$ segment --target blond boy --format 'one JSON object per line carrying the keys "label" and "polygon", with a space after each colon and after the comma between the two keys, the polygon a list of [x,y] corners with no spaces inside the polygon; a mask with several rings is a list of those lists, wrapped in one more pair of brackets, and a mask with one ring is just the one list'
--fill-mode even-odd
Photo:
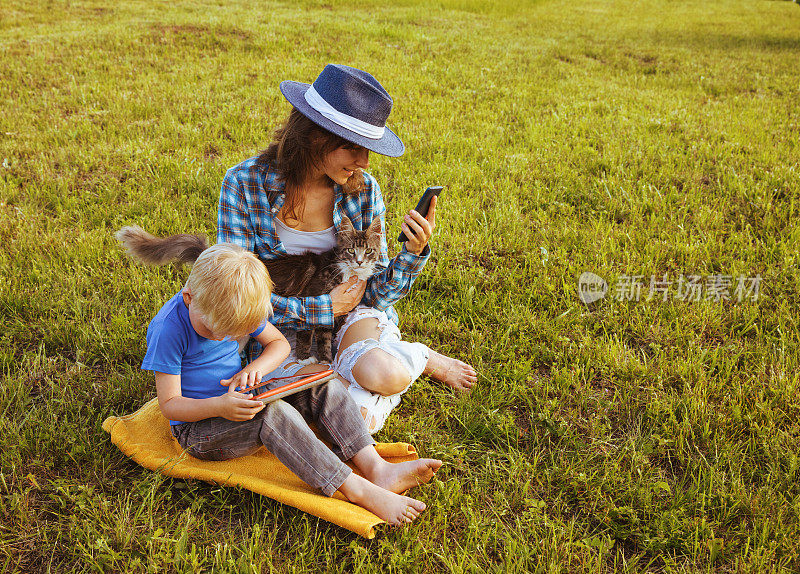
{"label": "blond boy", "polygon": [[[398,494],[431,478],[442,462],[428,458],[397,464],[386,463],[375,451],[373,440],[348,392],[338,379],[265,405],[236,390],[257,384],[286,358],[291,350],[284,336],[265,319],[271,314],[271,282],[264,266],[253,254],[234,244],[221,243],[204,250],[196,259],[184,289],[169,300],[150,323],[147,333],[147,352],[141,368],[154,371],[159,404],[165,417],[170,419],[172,434],[189,454],[204,460],[226,460],[250,454],[264,446],[305,482],[329,496],[338,490],[354,503],[363,506],[391,524],[411,523],[426,507],[423,502]],[[242,369],[236,339],[249,334],[263,346],[261,355]],[[307,422],[314,420],[321,435],[333,445],[329,449],[309,428]],[[343,461],[351,461],[364,477],[355,474]]]}

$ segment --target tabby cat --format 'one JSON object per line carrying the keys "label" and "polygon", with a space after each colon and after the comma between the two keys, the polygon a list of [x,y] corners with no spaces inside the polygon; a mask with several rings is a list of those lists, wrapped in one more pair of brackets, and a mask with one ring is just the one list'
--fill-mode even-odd
{"label": "tabby cat", "polygon": [[[329,293],[334,288],[354,276],[366,281],[374,272],[381,252],[381,222],[378,216],[365,231],[357,231],[349,218],[343,216],[341,225],[336,234],[337,245],[334,249],[318,254],[310,252],[293,255],[284,255],[271,260],[261,259],[267,268],[274,284],[273,292],[284,297],[312,297]],[[208,244],[204,236],[188,234],[179,234],[163,238],[154,237],[136,225],[119,229],[116,236],[131,256],[147,264],[193,263]],[[298,362],[305,364],[319,361],[331,364],[332,360],[332,337],[344,321],[342,316],[336,318],[333,329],[326,327],[298,330],[295,351]],[[311,357],[311,347],[315,334],[317,342],[317,358]]]}

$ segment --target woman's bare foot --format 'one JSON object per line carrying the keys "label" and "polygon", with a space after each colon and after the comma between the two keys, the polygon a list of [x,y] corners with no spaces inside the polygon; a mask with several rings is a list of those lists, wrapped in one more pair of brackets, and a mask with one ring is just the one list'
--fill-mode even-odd
{"label": "woman's bare foot", "polygon": [[423,373],[436,380],[443,382],[454,389],[465,392],[469,392],[475,384],[477,380],[477,373],[473,367],[457,359],[445,356],[431,349],[430,350],[429,358]]}
{"label": "woman's bare foot", "polygon": [[390,463],[385,461],[369,469],[365,469],[364,473],[367,479],[378,486],[395,493],[402,493],[421,484],[427,483],[433,478],[434,474],[442,465],[442,461],[435,459],[418,459],[399,463]]}
{"label": "woman's bare foot", "polygon": [[383,520],[392,525],[400,525],[412,522],[427,508],[424,502],[391,492],[352,472],[339,489],[348,500],[372,512]]}

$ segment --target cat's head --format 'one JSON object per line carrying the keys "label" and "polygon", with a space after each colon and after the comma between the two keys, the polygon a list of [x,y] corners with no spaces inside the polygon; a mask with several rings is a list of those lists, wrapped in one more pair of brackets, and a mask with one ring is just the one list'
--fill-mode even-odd
{"label": "cat's head", "polygon": [[343,216],[341,225],[337,232],[337,245],[336,249],[337,255],[337,260],[345,275],[347,269],[365,279],[370,276],[373,272],[381,254],[381,232],[382,228],[380,217],[375,217],[369,227],[363,231],[356,230],[348,217]]}

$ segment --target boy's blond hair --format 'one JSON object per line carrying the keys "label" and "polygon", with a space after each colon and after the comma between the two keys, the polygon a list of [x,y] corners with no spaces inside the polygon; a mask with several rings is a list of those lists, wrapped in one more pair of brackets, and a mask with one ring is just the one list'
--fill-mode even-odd
{"label": "boy's blond hair", "polygon": [[192,301],[208,326],[214,333],[239,337],[256,330],[273,311],[270,301],[273,284],[265,267],[254,254],[235,244],[229,243],[219,243],[204,250],[193,264],[187,283],[192,295]]}

